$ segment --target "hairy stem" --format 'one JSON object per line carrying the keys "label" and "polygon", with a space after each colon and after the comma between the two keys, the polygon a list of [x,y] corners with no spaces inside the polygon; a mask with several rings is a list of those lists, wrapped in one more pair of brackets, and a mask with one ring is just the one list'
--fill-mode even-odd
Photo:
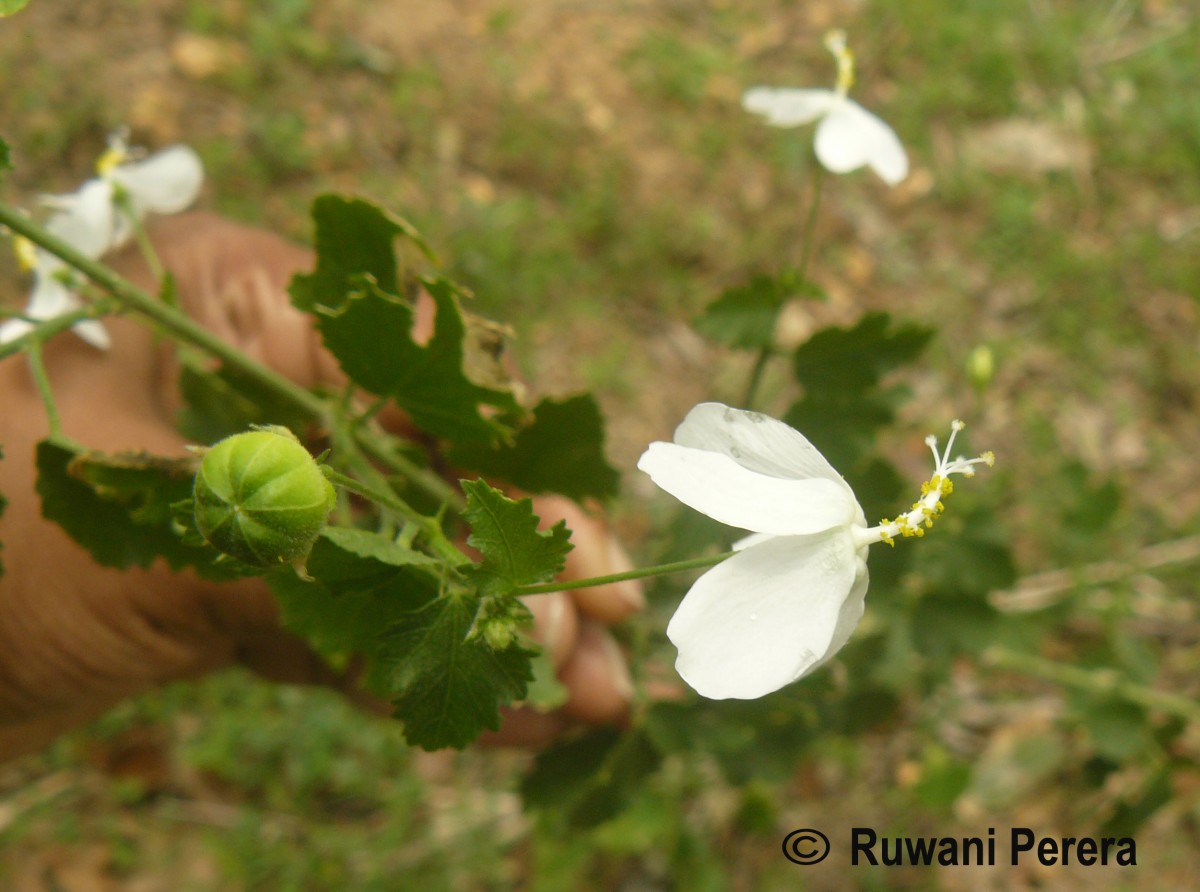
{"label": "hairy stem", "polygon": [[58,439],[62,437],[62,431],[61,420],[43,360],[42,353],[42,341],[35,338],[28,346],[28,357],[30,368],[45,409],[51,439]]}
{"label": "hairy stem", "polygon": [[636,569],[624,572],[580,580],[544,583],[522,586],[515,589],[513,593],[519,596],[550,593],[561,591],[599,586],[628,580],[645,578],[693,569],[697,569],[712,566],[734,555],[737,552],[731,551],[714,555],[671,563]]}
{"label": "hairy stem", "polygon": [[236,348],[216,336],[179,311],[141,290],[103,264],[86,256],[64,241],[47,232],[10,206],[0,201],[0,222],[61,259],[111,294],[125,307],[153,321],[179,340],[196,346],[270,390],[315,418],[325,420],[328,414],[323,400],[271,369],[253,360]]}
{"label": "hairy stem", "polygon": [[[800,262],[797,271],[797,280],[802,287],[807,279],[807,271],[812,254],[816,218],[820,202],[824,171],[823,166],[818,162],[813,165],[811,197],[802,234]],[[775,353],[772,343],[768,343],[761,347],[752,370],[742,400],[742,408],[752,410],[766,365]]]}
{"label": "hairy stem", "polygon": [[426,517],[386,488],[368,484],[348,475],[340,473],[327,465],[322,468],[324,474],[331,482],[368,499],[385,508],[394,512],[420,529],[430,544],[431,549],[451,566],[456,566],[469,563],[469,559],[449,541],[436,518]]}
{"label": "hairy stem", "polygon": [[[336,420],[328,401],[304,388],[269,367],[257,362],[195,322],[179,310],[141,290],[103,264],[82,254],[69,244],[47,232],[11,205],[0,201],[0,223],[63,260],[110,294],[123,307],[149,319],[177,340],[197,347],[294,406],[327,428],[335,428]],[[454,487],[424,468],[419,467],[392,449],[390,437],[364,425],[356,429],[355,438],[365,452],[440,501],[460,510],[465,503]],[[32,332],[0,348],[0,358],[77,321],[97,315],[94,307],[82,315],[69,314],[69,321],[51,320]]]}

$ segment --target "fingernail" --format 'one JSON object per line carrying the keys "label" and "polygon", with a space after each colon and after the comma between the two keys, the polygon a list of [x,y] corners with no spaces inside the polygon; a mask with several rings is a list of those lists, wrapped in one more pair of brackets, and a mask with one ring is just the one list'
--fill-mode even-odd
{"label": "fingernail", "polygon": [[572,618],[567,614],[571,608],[566,597],[560,592],[546,596],[545,612],[538,624],[542,647],[550,654],[555,667],[559,666],[569,654],[570,647],[564,647],[564,639],[567,632],[568,620]]}

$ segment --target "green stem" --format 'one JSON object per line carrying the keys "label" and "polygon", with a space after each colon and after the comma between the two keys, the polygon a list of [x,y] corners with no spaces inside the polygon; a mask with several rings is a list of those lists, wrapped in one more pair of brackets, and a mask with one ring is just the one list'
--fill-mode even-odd
{"label": "green stem", "polygon": [[[326,427],[333,428],[333,415],[326,400],[314,394],[270,368],[257,362],[196,323],[182,312],[141,290],[104,265],[82,254],[69,244],[47,232],[10,205],[0,201],[0,223],[63,260],[108,292],[122,305],[148,318],[179,340],[199,348],[291,404]],[[380,434],[360,427],[355,433],[355,439],[367,453],[439,500],[459,510],[466,504],[456,490],[431,472],[398,455]],[[9,344],[0,349],[0,358],[28,344],[27,335],[14,341],[19,347],[11,349]],[[80,321],[72,313],[71,322]]]}
{"label": "green stem", "polygon": [[[20,352],[35,343],[44,342],[55,335],[70,328],[79,322],[96,318],[115,309],[116,303],[102,299],[80,308],[49,319],[36,322],[32,329],[19,337],[0,345],[0,360]],[[22,314],[12,314],[20,319]]]}
{"label": "green stem", "polygon": [[183,341],[199,347],[249,378],[276,393],[314,418],[326,420],[328,414],[323,400],[279,373],[253,360],[182,313],[136,287],[108,267],[86,256],[64,241],[47,232],[4,202],[0,202],[0,222],[61,259],[110,293],[126,307],[156,322],[166,331]]}
{"label": "green stem", "polygon": [[380,436],[373,434],[371,428],[357,426],[354,432],[355,442],[372,458],[384,465],[456,512],[460,513],[466,508],[466,501],[460,492],[452,485],[432,471],[417,464],[395,451],[390,436]]}
{"label": "green stem", "polygon": [[[797,272],[797,280],[802,287],[807,279],[807,271],[812,254],[817,213],[819,207],[824,176],[824,167],[817,161],[813,166],[811,197],[802,234],[801,257]],[[752,409],[767,363],[774,354],[773,344],[769,342],[760,349],[751,373],[742,401],[741,408]]]}
{"label": "green stem", "polygon": [[579,580],[553,582],[520,586],[512,593],[518,596],[540,594],[598,586],[630,580],[650,577],[688,570],[709,567],[721,562],[734,555],[734,550],[715,555],[637,569],[619,573]]}
{"label": "green stem", "polygon": [[355,478],[339,472],[325,464],[322,469],[324,474],[331,482],[368,499],[394,512],[415,525],[424,533],[434,551],[452,566],[457,566],[470,561],[447,539],[438,521],[434,518],[425,516],[388,490],[369,485]]}
{"label": "green stem", "polygon": [[1016,671],[1080,690],[1098,697],[1116,697],[1141,706],[1175,715],[1188,721],[1200,723],[1200,704],[1191,698],[1155,690],[1128,680],[1115,669],[1086,669],[1060,663],[1033,655],[995,646],[983,651],[982,660],[988,666]]}
{"label": "green stem", "polygon": [[44,405],[51,439],[59,439],[62,435],[62,429],[61,420],[43,360],[42,353],[42,341],[35,338],[28,346],[27,351],[31,371]]}
{"label": "green stem", "polygon": [[[130,226],[137,246],[150,271],[152,278],[157,282],[163,282],[168,274],[160,259],[158,254],[150,240],[145,227],[134,207],[128,195],[123,188],[118,188],[114,197],[116,204]],[[174,288],[167,288],[165,294],[174,296]],[[177,302],[171,300],[171,305],[178,308]]]}

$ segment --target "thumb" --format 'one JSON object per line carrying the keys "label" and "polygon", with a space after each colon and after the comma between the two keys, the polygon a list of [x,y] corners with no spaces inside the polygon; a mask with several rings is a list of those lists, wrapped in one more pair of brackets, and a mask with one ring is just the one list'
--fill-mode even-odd
{"label": "thumb", "polygon": [[[287,289],[293,275],[313,269],[314,254],[273,233],[205,212],[193,212],[159,219],[150,230],[150,238],[164,268],[171,274],[181,309],[193,320],[253,358],[303,386],[342,380],[334,360],[322,347],[311,316],[292,306]],[[110,258],[112,267],[139,287],[153,292],[158,287],[149,266],[133,245]],[[161,389],[169,409],[177,406],[174,369],[168,362],[162,372]]]}

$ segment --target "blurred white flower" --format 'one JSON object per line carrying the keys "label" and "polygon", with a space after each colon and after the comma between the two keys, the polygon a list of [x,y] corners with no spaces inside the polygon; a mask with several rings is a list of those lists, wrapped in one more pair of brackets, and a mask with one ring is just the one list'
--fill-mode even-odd
{"label": "blurred white flower", "polygon": [[734,409],[718,403],[704,403],[694,407],[674,434],[674,443],[653,442],[637,464],[658,486],[693,508],[721,522],[754,532],[734,546],[737,553],[705,573],[690,589],[668,625],[667,634],[678,650],[677,672],[697,692],[712,699],[752,699],[766,695],[812,672],[845,644],[862,616],[868,582],[867,547],[876,542],[894,543],[895,536],[921,536],[942,511],[941,499],[952,491],[951,474],[974,475],[974,464],[994,462],[991,452],[974,459],[949,458],[955,436],[965,425],[957,420],[943,454],[938,454],[936,438],[927,439],[935,457],[935,471],[911,509],[894,520],[868,527],[861,507],[848,484],[803,435],[781,422],[761,414]]}
{"label": "blurred white flower", "polygon": [[[197,154],[190,148],[179,144],[140,160],[129,160],[137,153],[131,150],[120,133],[109,138],[109,147],[96,164],[99,176],[88,181],[74,193],[43,196],[41,202],[55,211],[45,223],[45,229],[93,260],[128,242],[137,226],[147,213],[174,213],[184,210],[196,199],[203,181],[203,167]],[[23,265],[34,274],[34,286],[23,319],[12,319],[0,324],[0,344],[22,336],[34,326],[29,322],[49,319],[78,308],[81,303],[75,292],[72,270],[57,257],[20,239],[14,244]],[[102,323],[87,319],[73,326],[73,331],[96,348],[107,349],[110,341]]]}
{"label": "blurred white flower", "polygon": [[[0,344],[17,339],[34,328],[34,322],[54,318],[79,308],[82,304],[71,286],[71,270],[60,259],[46,251],[35,249],[32,270],[34,277],[34,285],[23,318],[9,319],[0,324]],[[94,319],[79,321],[71,329],[86,342],[99,349],[107,349],[111,343],[107,332],[102,323]],[[27,253],[27,249],[19,249],[19,253]],[[51,231],[56,235],[63,237],[60,233]]]}
{"label": "blurred white flower", "polygon": [[890,185],[896,185],[908,175],[908,160],[905,150],[891,127],[848,97],[848,92],[854,81],[854,62],[843,31],[830,31],[824,41],[837,60],[838,78],[835,90],[766,87],[758,86],[744,92],[742,103],[745,109],[765,116],[770,126],[793,127],[819,120],[815,136],[815,152],[822,165],[833,173],[846,173],[867,165]]}

